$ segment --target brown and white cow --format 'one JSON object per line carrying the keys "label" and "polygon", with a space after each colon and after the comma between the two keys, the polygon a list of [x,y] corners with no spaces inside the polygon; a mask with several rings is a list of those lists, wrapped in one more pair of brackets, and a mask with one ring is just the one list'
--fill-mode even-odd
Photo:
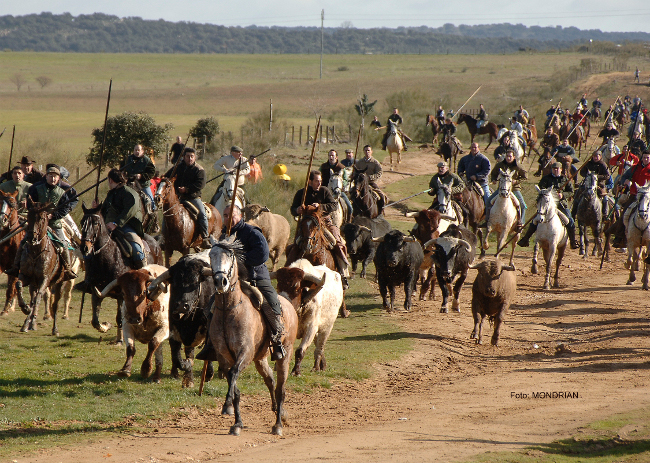
{"label": "brown and white cow", "polygon": [[147,354],[141,366],[141,374],[143,378],[149,377],[153,370],[152,358],[155,354],[155,371],[152,378],[153,382],[160,382],[163,361],[162,344],[169,336],[169,293],[167,289],[167,283],[161,283],[158,288],[162,290],[153,300],[147,299],[147,287],[156,278],[167,270],[164,266],[153,264],[138,270],[131,270],[126,272],[105,287],[99,297],[106,297],[115,287],[119,287],[124,301],[121,308],[124,338],[126,346],[126,362],[118,373],[119,377],[130,377],[132,364],[136,349],[135,344],[136,340],[148,346]]}

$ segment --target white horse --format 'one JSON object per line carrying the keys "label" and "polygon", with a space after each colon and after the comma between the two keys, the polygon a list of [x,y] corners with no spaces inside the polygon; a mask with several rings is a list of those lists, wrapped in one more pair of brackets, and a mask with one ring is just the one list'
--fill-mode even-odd
{"label": "white horse", "polygon": [[[212,204],[223,218],[223,213],[226,207],[231,205],[234,191],[235,189],[235,173],[226,173],[224,176],[224,180],[222,185],[214,196],[220,196],[215,200],[213,196]],[[245,192],[241,187],[237,187],[237,197],[235,201],[235,205],[242,209],[246,206],[245,197]]]}
{"label": "white horse", "polygon": [[[630,271],[627,284],[631,285],[636,281],[635,271],[639,271],[639,261],[642,247],[645,247],[645,255],[648,256],[650,241],[650,185],[639,188],[637,184],[637,207],[630,206],[624,216],[624,222],[626,225],[626,230],[628,257],[624,267]],[[650,265],[644,263],[644,272],[642,280],[642,289],[649,290],[648,281],[650,270]]]}
{"label": "white horse", "polygon": [[513,260],[514,252],[520,233],[516,232],[519,219],[518,201],[512,192],[513,179],[512,178],[513,171],[500,169],[499,178],[499,193],[493,201],[493,204],[490,210],[490,216],[487,226],[487,231],[483,237],[483,250],[489,249],[488,236],[493,232],[497,233],[497,252],[494,257],[497,257],[509,234],[513,232],[516,236],[511,240],[512,244],[512,249],[510,257],[510,265],[513,265]]}
{"label": "white horse", "polygon": [[437,204],[435,208],[442,214],[438,228],[438,233],[443,233],[452,224],[461,225],[463,218],[458,213],[453,204],[451,191],[451,187],[437,179]]}
{"label": "white horse", "polygon": [[[525,153],[521,141],[517,132],[506,128],[502,128],[498,133],[497,138],[501,143],[503,145],[510,148],[514,151],[517,163],[520,163]],[[504,136],[509,136],[509,143],[505,143],[502,141]]]}
{"label": "white horse", "polygon": [[397,157],[396,159],[398,165],[401,161],[401,152],[404,148],[404,143],[403,145],[402,139],[398,131],[396,124],[389,120],[389,134],[386,143],[386,148],[389,154],[390,158],[390,166],[391,172],[393,169],[393,153],[396,153]]}
{"label": "white horse", "polygon": [[535,187],[539,193],[537,200],[537,214],[536,219],[538,223],[536,234],[536,244],[533,254],[533,264],[531,269],[531,273],[537,274],[538,245],[542,247],[545,263],[546,261],[546,272],[544,285],[544,289],[550,289],[550,276],[553,259],[556,255],[554,282],[553,287],[559,288],[559,269],[568,241],[568,234],[559,216],[556,204],[559,199],[557,193],[552,187],[547,189],[541,190],[537,185]]}
{"label": "white horse", "polygon": [[331,217],[333,224],[338,228],[349,221],[349,211],[347,205],[341,195],[345,181],[343,177],[345,170],[343,169],[336,173],[330,169],[330,176],[328,186],[337,202],[337,209],[332,212]]}
{"label": "white horse", "polygon": [[608,165],[611,158],[620,154],[620,150],[618,146],[617,147],[613,138],[609,138],[606,143],[596,150],[600,152],[605,163]]}

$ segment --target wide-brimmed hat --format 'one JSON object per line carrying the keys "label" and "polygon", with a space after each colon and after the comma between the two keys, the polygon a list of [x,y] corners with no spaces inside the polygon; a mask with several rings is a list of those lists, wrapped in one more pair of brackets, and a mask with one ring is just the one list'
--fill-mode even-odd
{"label": "wide-brimmed hat", "polygon": [[23,156],[20,162],[22,164],[34,164],[35,162],[33,159],[28,156]]}
{"label": "wide-brimmed hat", "polygon": [[236,145],[235,145],[231,147],[230,152],[237,152],[242,153],[243,151],[243,149]]}

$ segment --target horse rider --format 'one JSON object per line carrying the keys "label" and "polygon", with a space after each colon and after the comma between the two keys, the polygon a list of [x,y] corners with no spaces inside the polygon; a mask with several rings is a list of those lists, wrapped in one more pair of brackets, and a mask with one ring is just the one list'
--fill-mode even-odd
{"label": "horse rider", "polygon": [[[387,141],[390,134],[389,126],[391,122],[397,126],[398,126],[397,131],[402,139],[404,151],[407,151],[406,141],[412,141],[410,137],[406,136],[403,132],[399,127],[399,126],[403,124],[403,119],[399,112],[398,108],[393,108],[392,114],[388,117],[388,121],[385,127],[387,130],[384,135],[382,141],[382,150],[386,150]],[[384,127],[380,127],[374,130],[383,129]]]}
{"label": "horse rider", "polygon": [[[226,174],[235,174],[241,158],[241,164],[239,176],[236,182],[235,188],[237,188],[244,185],[246,176],[250,171],[250,167],[247,158],[243,156],[243,150],[239,146],[235,145],[230,148],[230,154],[223,156],[215,162],[213,166],[216,171]],[[225,178],[219,185],[211,201],[212,206],[216,204],[221,194],[221,188],[225,182]]]}
{"label": "horse rider", "polygon": [[24,173],[20,166],[16,165],[11,171],[12,179],[4,182],[0,186],[0,191],[7,193],[13,193],[18,190],[18,194],[16,198],[17,204],[18,202],[19,213],[26,210],[26,199],[28,194],[28,190],[32,185],[31,183],[24,181]]}
{"label": "horse rider", "polygon": [[592,104],[591,114],[595,117],[599,115],[601,110],[602,104],[602,103],[598,97],[596,97]]}
{"label": "horse rider", "polygon": [[345,152],[346,158],[339,162],[341,162],[345,168],[351,168],[354,164],[355,163],[354,158],[354,151],[351,149],[346,149]]}
{"label": "horse rider", "polygon": [[[517,228],[517,232],[521,232],[523,228],[527,206],[521,192],[521,183],[527,179],[527,171],[517,163],[514,150],[508,149],[503,160],[497,163],[491,171],[490,178],[492,184],[497,184],[501,170],[512,172],[512,193],[517,200],[515,205],[518,211],[519,217]],[[477,226],[481,228],[486,228],[489,221],[492,204],[499,193],[498,187],[490,196],[488,200],[488,208],[486,206],[485,221]]]}
{"label": "horse rider", "polygon": [[177,136],[175,143],[171,145],[169,156],[170,154],[170,161],[172,165],[176,165],[178,161],[179,157],[183,155],[185,145],[182,141],[182,136]]}
{"label": "horse rider", "polygon": [[[272,310],[267,310],[263,307],[261,311],[271,332],[272,353],[271,360],[281,360],[286,354],[281,340],[284,333],[284,328],[282,318],[282,308],[276,291],[271,282],[269,273],[266,263],[269,258],[269,249],[267,241],[259,228],[244,221],[239,207],[235,205],[232,212],[232,222],[231,231],[244,246],[244,263],[248,271],[249,283],[260,291]],[[229,204],[224,210],[223,220],[224,224],[224,231],[230,218],[231,208]]]}
{"label": "horse rider", "polygon": [[520,144],[521,144],[523,149],[525,150],[527,146],[524,135],[524,128],[522,124],[518,121],[516,117],[513,117],[511,123],[510,129],[516,132],[519,138]]}
{"label": "horse rider", "polygon": [[481,188],[486,209],[488,208],[490,194],[491,194],[487,180],[491,167],[490,160],[481,153],[477,142],[473,142],[470,147],[470,153],[460,159],[458,164],[457,171],[459,176],[465,175],[467,180],[466,183],[475,182]]}
{"label": "horse rider", "polygon": [[184,149],[183,162],[178,165],[175,173],[173,166],[164,176],[168,178],[175,174],[174,186],[176,192],[180,200],[192,204],[198,211],[196,222],[199,233],[202,238],[201,247],[204,249],[211,249],[211,244],[209,237],[209,227],[208,218],[206,214],[205,207],[201,198],[201,192],[206,183],[205,170],[196,161],[196,153],[193,148],[188,147]]}
{"label": "horse rider", "polygon": [[332,171],[336,174],[342,172],[343,185],[340,193],[348,209],[348,217],[352,217],[353,208],[351,203],[344,190],[345,185],[348,183],[347,175],[347,171],[342,163],[338,161],[338,155],[335,149],[331,149],[328,153],[328,160],[320,166],[319,170],[322,174],[323,184],[328,187],[331,173]]}
{"label": "horse rider", "polygon": [[455,135],[457,130],[457,126],[455,124],[452,120],[450,116],[447,116],[445,120],[444,124],[441,125],[441,131],[443,135],[443,141],[448,135],[450,138],[450,140],[456,147],[461,154],[465,152],[462,149],[462,145]]}
{"label": "horse rider", "polygon": [[379,121],[377,116],[374,116],[372,121],[370,123],[370,127],[375,127],[376,129],[380,129],[382,126],[381,122]]}
{"label": "horse rider", "polygon": [[614,126],[613,121],[609,120],[606,125],[599,133],[598,136],[602,138],[602,145],[606,144],[608,139],[618,137],[620,134],[618,130]]}
{"label": "horse rider", "polygon": [[[109,191],[102,205],[101,212],[109,232],[117,232],[124,236],[132,250],[131,256],[132,268],[138,269],[143,267],[146,263],[143,243],[144,233],[142,225],[143,219],[140,195],[131,187],[126,185],[127,181],[126,175],[118,169],[111,169],[108,174]],[[98,207],[97,203],[93,200],[93,207]]]}
{"label": "horse rider", "polygon": [[650,152],[647,151],[642,154],[641,161],[626,171],[622,176],[620,180],[623,184],[624,191],[627,190],[630,195],[621,194],[619,204],[621,212],[617,220],[606,232],[615,234],[612,246],[616,248],[626,248],[625,224],[624,217],[625,210],[636,202],[637,185],[643,186],[650,182]]}
{"label": "horse rider", "polygon": [[630,152],[640,157],[648,148],[645,143],[641,138],[642,133],[640,129],[638,129],[633,133],[632,137],[629,141],[626,146],[627,146]]}
{"label": "horse rider", "polygon": [[614,180],[614,184],[615,188],[619,185],[622,175],[639,162],[639,158],[628,150],[626,145],[623,149],[623,151],[610,158],[609,165],[612,166],[618,166],[618,170],[616,178]]}
{"label": "horse rider", "polygon": [[569,145],[569,141],[568,138],[565,138],[560,145],[556,146],[552,154],[559,161],[569,161],[569,160],[573,163],[579,162],[579,158],[576,156],[575,149]]}
{"label": "horse rider", "polygon": [[499,141],[499,146],[495,149],[494,153],[494,157],[497,162],[502,161],[505,156],[506,150],[511,149],[510,144],[510,137],[509,132],[506,132]]}
{"label": "horse rider", "polygon": [[588,107],[588,103],[587,94],[585,93],[584,92],[578,103],[581,107],[581,109],[587,109]]}
{"label": "horse rider", "polygon": [[79,241],[81,238],[81,234],[71,215],[72,210],[76,207],[79,201],[76,189],[67,181],[70,174],[68,170],[64,167],[51,163],[46,165],[46,170],[52,167],[57,167],[59,170],[61,175],[57,185],[65,191],[64,198],[66,204],[65,208],[69,211],[62,218],[62,220],[68,228],[70,233],[75,235]]}
{"label": "horse rider", "polygon": [[[556,161],[552,166],[550,173],[541,178],[537,186],[541,189],[545,189],[553,187],[557,192],[558,198],[556,205],[558,209],[565,217],[560,219],[566,219],[566,227],[571,249],[579,249],[579,244],[575,237],[575,223],[569,211],[565,195],[570,196],[573,192],[573,185],[562,172],[562,163]],[[526,247],[530,245],[529,240],[537,229],[538,223],[534,218],[524,236],[517,242],[517,246]]]}
{"label": "horse rider", "polygon": [[128,156],[120,165],[120,169],[125,173],[129,184],[135,185],[146,195],[149,200],[149,207],[147,209],[147,213],[155,210],[155,205],[152,193],[150,187],[150,179],[155,175],[155,166],[149,157],[145,153],[142,145],[138,144],[134,146],[133,154]]}
{"label": "horse rider", "polygon": [[[387,202],[387,197],[383,191],[379,187],[376,182],[383,174],[383,170],[381,165],[378,160],[373,157],[372,147],[368,145],[363,146],[364,153],[364,157],[356,161],[355,166],[355,170],[359,172],[364,172],[368,179],[370,186],[380,198],[383,198],[385,205]],[[353,175],[353,181],[357,176]]]}
{"label": "horse rider", "polygon": [[[583,179],[591,172],[597,174],[598,188],[597,187],[598,195],[602,202],[602,216],[606,217],[609,212],[608,191],[613,187],[613,183],[608,166],[602,158],[602,153],[597,150],[593,152],[590,160],[586,162],[579,172]],[[584,191],[582,185],[575,194],[572,209],[572,213],[575,218],[579,202]]]}
{"label": "horse rider", "polygon": [[559,136],[553,132],[552,128],[548,127],[544,134],[543,138],[540,144],[544,150],[543,154],[539,157],[537,161],[539,165],[537,171],[533,175],[537,177],[541,175],[548,168],[550,174],[550,164],[554,161],[552,161],[555,150],[559,144]]}
{"label": "horse rider", "polygon": [[614,105],[610,105],[609,107],[604,114],[603,117],[609,122],[613,121],[613,120],[616,116],[616,110],[614,107]]}
{"label": "horse rider", "polygon": [[[23,156],[20,162],[20,167],[24,174],[24,181],[33,184],[39,183],[45,179],[45,174],[33,168],[35,161],[28,156]],[[0,183],[12,179],[12,171],[10,171],[0,176]]]}
{"label": "horse rider", "polygon": [[481,102],[479,112],[476,118],[477,122],[476,126],[478,130],[482,127],[487,123],[488,119],[488,115],[485,110],[484,106]]}
{"label": "horse rider", "polygon": [[545,114],[546,115],[545,128],[548,128],[553,117],[553,116],[557,114],[559,106],[557,107],[553,104]]}
{"label": "horse rider", "polygon": [[438,182],[446,185],[450,188],[452,200],[460,207],[465,217],[468,213],[467,209],[462,204],[461,198],[465,185],[462,179],[458,175],[451,172],[446,161],[442,161],[437,164],[437,172],[431,179],[429,183],[429,190],[428,194],[434,198],[432,203],[429,209],[435,209],[438,203],[437,193],[438,187]]}
{"label": "horse rider", "polygon": [[[348,289],[348,284],[345,272],[348,266],[346,246],[341,238],[339,228],[334,225],[331,219],[331,213],[336,209],[337,205],[336,201],[328,188],[322,185],[322,176],[320,172],[315,170],[310,172],[306,195],[303,206],[303,199],[304,189],[300,189],[295,195],[290,210],[291,214],[295,217],[299,217],[304,213],[314,212],[319,211],[323,220],[324,224],[333,236],[335,240],[335,245],[332,249],[332,253],[334,258],[337,270],[341,274],[343,290]],[[297,242],[300,238],[298,229],[295,240]]]}
{"label": "horse rider", "polygon": [[437,110],[436,111],[435,116],[439,126],[440,128],[445,122],[445,113],[443,108],[442,105],[439,105]]}
{"label": "horse rider", "polygon": [[529,124],[528,123],[530,117],[528,112],[523,107],[523,105],[519,105],[519,108],[515,111],[514,116],[518,122],[519,122],[523,125]]}
{"label": "horse rider", "polygon": [[[60,171],[57,166],[53,165],[46,170],[45,181],[28,188],[28,195],[34,203],[51,203],[55,208],[48,216],[48,226],[54,236],[53,243],[60,256],[64,274],[63,280],[73,280],[77,277],[76,273],[72,270],[72,258],[69,248],[69,242],[63,230],[61,221],[63,217],[69,213],[71,208],[65,197],[65,191],[58,184],[60,180]],[[24,241],[33,239],[29,230],[21,242],[14,261],[13,267],[5,272],[9,275],[17,277],[19,273]]]}

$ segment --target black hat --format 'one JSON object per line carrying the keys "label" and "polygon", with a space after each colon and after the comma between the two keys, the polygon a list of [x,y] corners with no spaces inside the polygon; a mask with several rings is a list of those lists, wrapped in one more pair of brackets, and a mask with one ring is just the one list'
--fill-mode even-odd
{"label": "black hat", "polygon": [[23,156],[20,162],[22,164],[34,164],[35,162],[33,159],[28,156]]}

